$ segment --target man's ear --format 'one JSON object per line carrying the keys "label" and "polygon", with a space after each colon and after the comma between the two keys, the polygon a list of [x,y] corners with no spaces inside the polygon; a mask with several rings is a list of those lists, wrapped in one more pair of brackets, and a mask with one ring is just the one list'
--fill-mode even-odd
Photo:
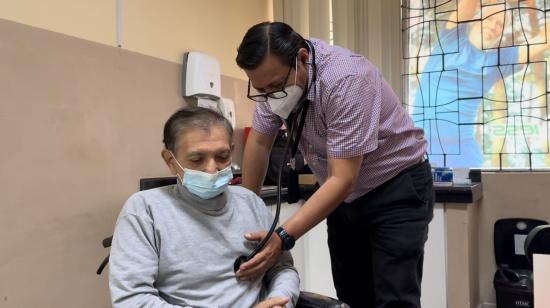
{"label": "man's ear", "polygon": [[309,60],[309,53],[307,49],[302,47],[298,51],[298,58],[300,62],[305,63]]}
{"label": "man's ear", "polygon": [[231,143],[230,148],[231,156],[233,153],[234,149],[234,145],[235,144]]}
{"label": "man's ear", "polygon": [[170,171],[172,175],[176,175],[177,173],[177,169],[175,165],[174,158],[171,153],[171,152],[166,149],[164,149],[161,151],[161,155],[166,164],[170,170]]}

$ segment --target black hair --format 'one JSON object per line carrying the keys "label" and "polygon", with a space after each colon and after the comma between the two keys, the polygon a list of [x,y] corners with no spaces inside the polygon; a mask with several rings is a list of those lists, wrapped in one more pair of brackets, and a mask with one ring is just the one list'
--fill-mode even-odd
{"label": "black hair", "polygon": [[209,133],[211,129],[214,125],[223,126],[226,130],[229,138],[228,142],[231,143],[231,139],[233,134],[233,129],[228,120],[219,113],[210,109],[201,107],[184,107],[175,112],[165,123],[163,135],[163,142],[166,149],[171,151],[176,156],[177,146],[180,137],[184,135],[189,129],[200,129]]}
{"label": "black hair", "polygon": [[255,25],[248,30],[237,50],[238,53],[236,59],[237,65],[241,68],[247,70],[252,70],[260,66],[268,53],[278,56],[282,62],[291,66],[293,65],[299,48],[305,48],[309,51],[309,46],[304,38],[296,32],[287,24],[280,22],[264,22]]}

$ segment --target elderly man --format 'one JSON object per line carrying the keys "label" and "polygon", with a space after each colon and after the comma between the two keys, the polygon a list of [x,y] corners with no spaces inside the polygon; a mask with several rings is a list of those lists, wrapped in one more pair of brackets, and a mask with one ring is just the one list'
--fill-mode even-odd
{"label": "elderly man", "polygon": [[117,220],[110,257],[110,288],[113,307],[284,307],[294,307],[299,294],[299,279],[289,253],[282,254],[275,265],[261,278],[250,280],[238,280],[234,273],[233,264],[236,257],[251,252],[250,242],[241,236],[248,230],[269,228],[272,218],[261,199],[248,189],[227,185],[231,178],[232,128],[224,117],[213,111],[203,108],[184,108],[173,114],[165,124],[163,158],[170,170],[178,179],[178,184],[139,192],[128,199]]}

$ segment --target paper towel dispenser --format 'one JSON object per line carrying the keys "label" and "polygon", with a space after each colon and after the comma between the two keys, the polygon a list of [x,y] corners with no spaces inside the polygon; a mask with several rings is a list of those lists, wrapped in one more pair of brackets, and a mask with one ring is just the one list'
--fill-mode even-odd
{"label": "paper towel dispenser", "polygon": [[182,82],[183,96],[188,97],[193,96],[214,99],[219,99],[221,96],[221,84],[220,65],[216,58],[200,52],[186,52],[183,57]]}

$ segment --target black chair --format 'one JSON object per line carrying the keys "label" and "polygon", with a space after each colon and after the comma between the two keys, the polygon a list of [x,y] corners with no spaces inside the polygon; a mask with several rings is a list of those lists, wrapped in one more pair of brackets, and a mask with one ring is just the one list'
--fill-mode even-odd
{"label": "black chair", "polygon": [[[296,308],[350,308],[348,305],[336,299],[318,294],[310,292],[301,291],[299,297]],[[146,178],[140,179],[140,191],[164,186],[176,184],[178,180],[174,177],[162,177],[160,178]],[[109,255],[101,262],[101,263],[96,272],[97,275],[100,275],[109,261]],[[111,246],[113,237],[109,236],[102,241],[103,248],[107,248]]]}
{"label": "black chair", "polygon": [[533,262],[533,254],[543,254],[550,255],[550,225],[546,225],[540,225],[532,229],[527,236],[526,240],[525,238],[524,248],[526,256],[531,266]]}

